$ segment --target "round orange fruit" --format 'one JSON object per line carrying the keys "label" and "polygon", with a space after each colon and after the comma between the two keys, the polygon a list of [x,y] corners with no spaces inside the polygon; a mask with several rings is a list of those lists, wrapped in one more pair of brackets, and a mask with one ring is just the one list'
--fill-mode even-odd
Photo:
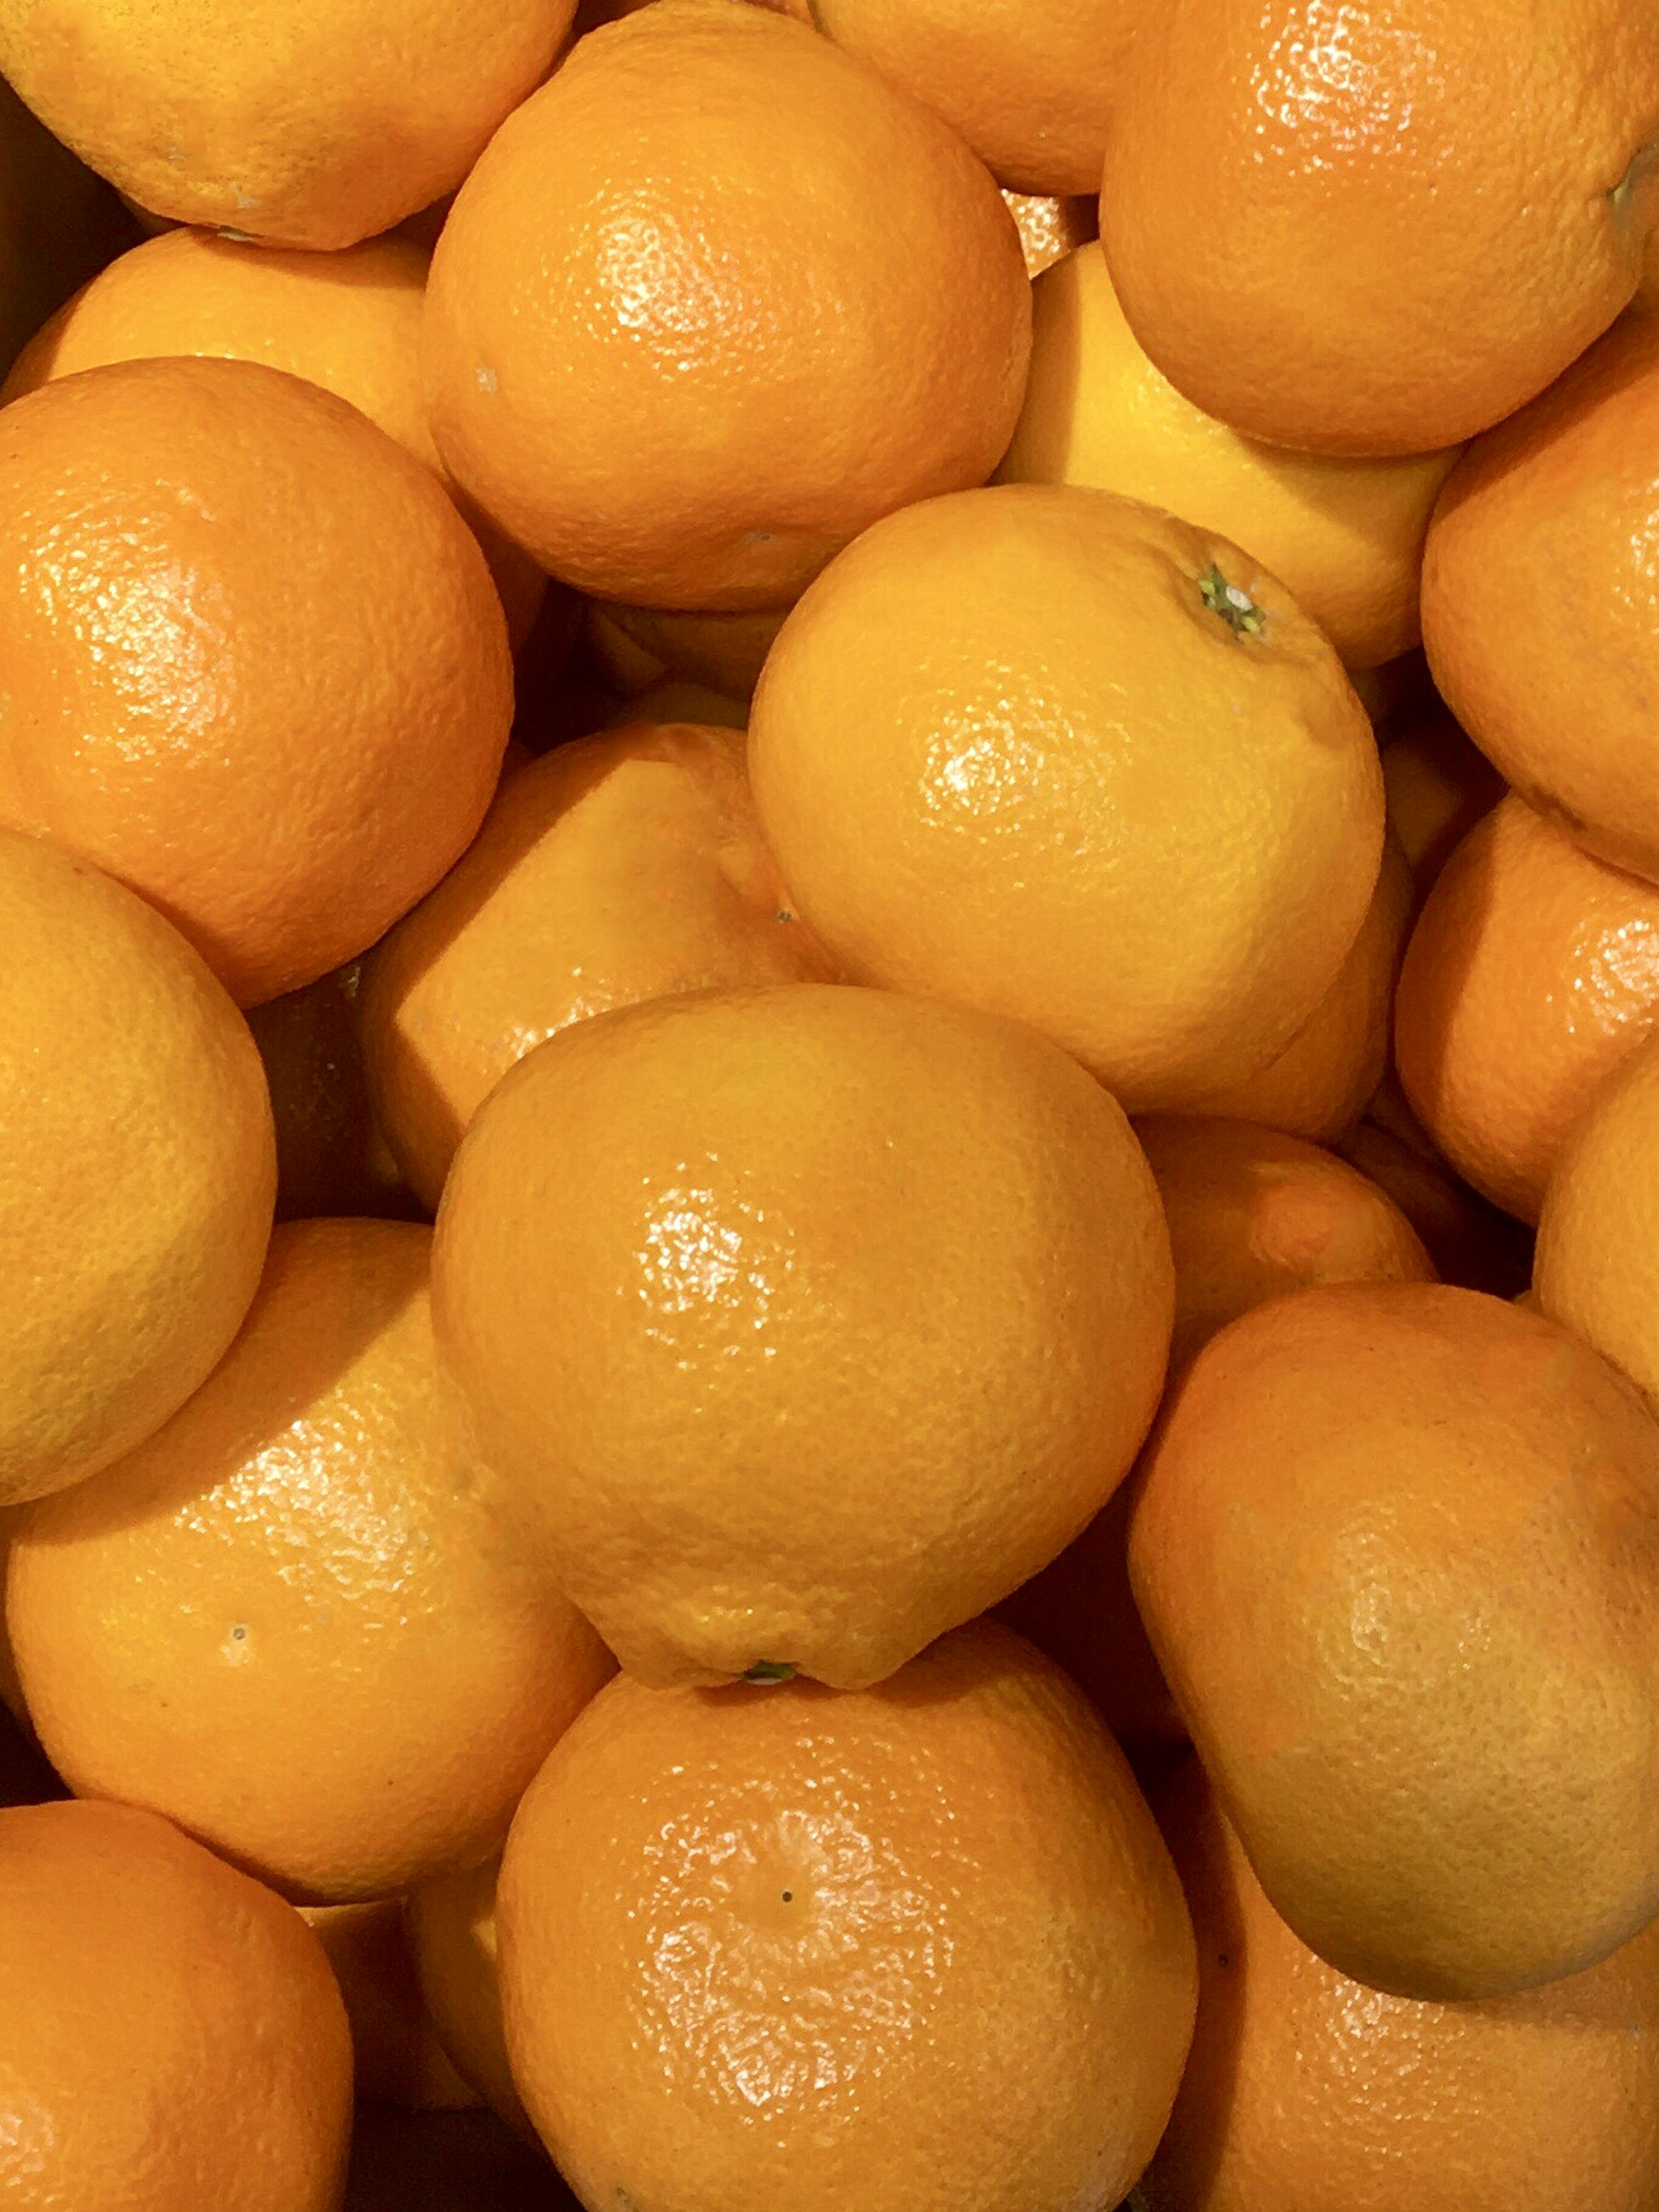
{"label": "round orange fruit", "polygon": [[799,985],[660,1000],[576,1024],[519,1063],[479,1109],[455,1159],[440,1214],[434,1283],[438,1337],[493,1463],[514,1477],[541,1517],[562,1583],[627,1668],[654,1684],[797,1672],[853,1688],[884,1679],[935,1636],[1002,1598],[1076,1536],[1125,1473],[1152,1418],[1164,1376],[1172,1294],[1167,1240],[1152,1175],[1119,1108],[1079,1067],[1027,1029],[939,1004],[840,987]]}

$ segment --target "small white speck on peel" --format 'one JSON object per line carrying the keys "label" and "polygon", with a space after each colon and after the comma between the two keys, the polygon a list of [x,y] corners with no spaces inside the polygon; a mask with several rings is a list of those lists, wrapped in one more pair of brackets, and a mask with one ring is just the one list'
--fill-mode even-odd
{"label": "small white speck on peel", "polygon": [[480,390],[487,395],[494,395],[499,390],[499,381],[496,373],[487,365],[479,364],[476,370],[476,380]]}

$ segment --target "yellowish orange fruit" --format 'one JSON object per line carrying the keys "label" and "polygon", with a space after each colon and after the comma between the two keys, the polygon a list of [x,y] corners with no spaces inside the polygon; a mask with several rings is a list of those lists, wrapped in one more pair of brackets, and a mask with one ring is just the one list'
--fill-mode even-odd
{"label": "yellowish orange fruit", "polygon": [[479,2102],[477,2092],[460,2078],[448,2059],[423,2004],[404,1927],[400,1900],[386,1899],[356,1904],[301,1908],[301,1915],[319,1942],[340,1988],[351,2033],[356,2096],[415,2110],[459,2110]]}
{"label": "yellowish orange fruit", "polygon": [[506,2043],[500,1983],[496,1904],[499,1856],[422,1885],[411,1893],[405,1905],[405,1932],[424,2004],[451,2062],[500,2118],[522,2135],[534,2140],[534,2131],[514,2082]]}
{"label": "yellowish orange fruit", "polygon": [[1443,708],[1415,718],[1384,745],[1382,764],[1389,824],[1412,869],[1419,906],[1425,897],[1455,847],[1504,795],[1504,780]]}
{"label": "yellowish orange fruit", "polygon": [[626,1667],[650,1683],[706,1682],[791,1669],[850,1688],[881,1680],[934,1637],[1005,1596],[1076,1536],[1124,1474],[1150,1422],[1164,1374],[1172,1290],[1167,1239],[1152,1176],[1119,1107],[1071,1060],[1027,1029],[952,1007],[871,991],[804,985],[660,1000],[574,1024],[499,1082],[471,1123],[444,1191],[433,1281],[438,1337],[493,1463],[512,1476],[544,1525],[562,1583]]}

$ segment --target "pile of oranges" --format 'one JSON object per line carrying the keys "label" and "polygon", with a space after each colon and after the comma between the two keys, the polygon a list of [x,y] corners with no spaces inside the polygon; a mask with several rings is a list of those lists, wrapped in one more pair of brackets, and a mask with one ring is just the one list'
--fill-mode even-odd
{"label": "pile of oranges", "polygon": [[0,2],[0,2196],[15,2212],[295,2212],[577,2204],[590,2212],[1651,2212],[1659,2201],[1659,20],[1648,0],[358,0]]}

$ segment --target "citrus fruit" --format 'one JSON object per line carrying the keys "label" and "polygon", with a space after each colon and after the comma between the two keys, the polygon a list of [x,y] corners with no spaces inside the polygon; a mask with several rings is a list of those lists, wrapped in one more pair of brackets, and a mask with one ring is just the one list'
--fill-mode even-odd
{"label": "citrus fruit", "polygon": [[144,1440],[204,1382],[234,1335],[258,1284],[270,1223],[276,1175],[270,1107],[257,1051],[235,1007],[178,932],[131,893],[50,845],[0,829],[0,1504],[35,1497],[82,1480]]}
{"label": "citrus fruit", "polygon": [[256,36],[236,8],[189,0],[7,0],[0,7],[0,69],[55,134],[146,209],[185,223],[232,229],[276,245],[338,248],[385,230],[458,185],[501,120],[544,76],[570,26],[574,0],[511,0],[481,15],[441,0],[346,0],[320,9],[306,0],[278,0],[261,10]]}
{"label": "citrus fruit", "polygon": [[131,237],[126,218],[113,194],[46,130],[3,80],[0,80],[0,372],[70,291]]}
{"label": "citrus fruit", "polygon": [[1603,860],[1659,880],[1658,750],[1649,703],[1659,678],[1659,527],[1650,494],[1659,460],[1659,313],[1630,316],[1539,400],[1473,446],[1447,483],[1431,526],[1423,574],[1425,638],[1437,682],[1459,720],[1511,786]]}
{"label": "citrus fruit", "polygon": [[1164,1374],[1172,1294],[1167,1240],[1151,1173],[1119,1108],[1072,1062],[1028,1030],[950,1006],[842,987],[801,985],[659,1000],[574,1024],[519,1063],[481,1107],[455,1159],[440,1218],[433,1288],[441,1347],[474,1412],[485,1451],[533,1500],[564,1586],[625,1666],[655,1684],[796,1671],[851,1688],[882,1680],[935,1636],[1003,1597],[1076,1536],[1124,1474],[1152,1415]]}
{"label": "citrus fruit", "polygon": [[1110,102],[1127,69],[1139,13],[1132,0],[1061,0],[1034,11],[1021,0],[810,0],[813,18],[829,36],[942,114],[1004,184],[1030,193],[1073,195],[1099,192]]}
{"label": "citrus fruit", "polygon": [[302,1907],[300,1914],[319,1940],[341,1990],[351,2033],[356,2095],[415,2110],[466,2108],[479,2102],[477,2094],[454,2071],[425,2009],[404,1932],[401,1901],[392,1899],[341,1905]]}
{"label": "citrus fruit", "polygon": [[1647,239],[1659,221],[1659,23],[1620,0],[1371,0],[1310,18],[1304,0],[1269,0],[1243,9],[1226,0],[1174,0],[1146,23],[1112,118],[1101,202],[1102,238],[1127,317],[1148,356],[1191,401],[1246,434],[1294,449],[1370,456],[1420,454],[1455,444],[1500,421],[1549,385],[1618,315],[1637,292]]}
{"label": "citrus fruit", "polygon": [[1540,1218],[1534,1285],[1541,1307],[1595,1344],[1653,1398],[1659,1399],[1659,1039],[1649,1038],[1608,1081],[1581,1118],[1559,1158]]}
{"label": "citrus fruit", "polygon": [[1279,1131],[1240,1121],[1152,1116],[1134,1125],[1158,1186],[1171,1240],[1176,1287],[1170,1366],[1177,1370],[1226,1324],[1267,1299],[1315,1283],[1432,1281],[1435,1270],[1415,1231],[1393,1200],[1352,1166],[1322,1148]]}
{"label": "citrus fruit", "polygon": [[590,601],[587,606],[586,636],[602,671],[627,694],[639,694],[670,678],[688,681],[745,701],[750,699],[763,665],[787,610],[784,608],[733,614],[697,614]]}
{"label": "citrus fruit", "polygon": [[1279,1054],[1260,1072],[1234,1085],[1194,1098],[1190,1111],[1253,1121],[1316,1140],[1329,1142],[1353,1126],[1372,1100],[1387,1071],[1394,994],[1412,920],[1413,886],[1410,869],[1396,838],[1385,837],[1382,862],[1369,909],[1347,958],[1312,1013]]}
{"label": "citrus fruit", "polygon": [[598,596],[670,608],[739,611],[784,605],[842,544],[878,516],[929,495],[983,481],[999,459],[1018,416],[1030,347],[1030,295],[1016,226],[989,175],[945,124],[801,23],[732,0],[663,0],[581,40],[558,74],[504,125],[462,188],[434,256],[425,354],[434,431],[453,473],[489,515],[555,574]]}
{"label": "citrus fruit", "polygon": [[568,1024],[623,1005],[688,991],[828,978],[834,971],[794,914],[754,819],[739,733],[714,728],[634,722],[615,733],[567,743],[507,780],[476,842],[440,886],[383,941],[367,964],[362,1018],[374,1098],[403,1170],[426,1203],[435,1206],[459,1138],[495,1083],[519,1059]]}
{"label": "citrus fruit", "polygon": [[684,2212],[727,2212],[734,2203],[787,2203],[794,2212],[1005,2212],[1011,2204],[1115,2206],[1152,2152],[1177,2083],[1190,2030],[1194,1959],[1178,1883],[1121,1755],[1079,1691],[1019,1638],[982,1623],[943,1639],[880,1688],[840,1694],[814,1685],[655,1692],[623,1680],[602,1692],[532,1784],[513,1824],[498,1893],[507,2047],[530,2114],[586,2206],[672,2202]]}
{"label": "citrus fruit", "polygon": [[1304,1290],[1255,1309],[1210,1341],[1172,1393],[1133,1511],[1130,1573],[1146,1627],[1184,1718],[1268,1899],[1305,1943],[1352,1978],[1398,1995],[1443,2000],[1498,1996],[1582,1971],[1626,1942],[1659,1912],[1659,1430],[1635,1389],[1590,1347],[1549,1321],[1478,1293],[1436,1285],[1362,1283]]}
{"label": "citrus fruit", "polygon": [[1184,398],[1146,356],[1126,319],[1100,245],[1084,245],[1039,277],[1035,286],[1033,353],[1024,408],[998,480],[1085,485],[1141,499],[1237,542],[1280,579],[1351,667],[1371,667],[1407,652],[1419,641],[1419,582],[1429,517],[1456,451],[1394,459],[1352,460],[1285,453],[1243,436]]}
{"label": "citrus fruit", "polygon": [[515,2086],[506,2045],[499,1973],[496,1905],[499,1857],[492,1857],[472,1868],[435,1878],[412,1892],[404,1906],[407,1941],[426,2009],[447,2053],[460,2074],[507,2124],[533,2141],[534,2132]]}
{"label": "citrus fruit", "polygon": [[1644,2212],[1659,2187],[1659,2140],[1648,2120],[1659,2085],[1659,1927],[1650,1927],[1600,1965],[1543,1989],[1476,2003],[1419,2002],[1379,1994],[1351,1981],[1310,1953],[1273,1910],[1194,1763],[1158,1801],[1159,1819],[1182,1869],[1198,1935],[1200,1996],[1192,2055],[1170,2123],[1139,2194],[1146,2212]]}
{"label": "citrus fruit", "polygon": [[343,1215],[405,1218],[418,1215],[419,1204],[404,1183],[374,1114],[368,1091],[359,1016],[362,963],[353,962],[301,990],[266,1002],[247,1016],[270,1086],[276,1139],[278,1219]]}
{"label": "citrus fruit", "polygon": [[925,502],[877,525],[832,565],[792,611],[769,659],[751,712],[750,764],[761,821],[802,915],[854,979],[957,1001],[1032,1024],[1069,1049],[1133,1110],[1170,1110],[1266,1067],[1312,1012],[1355,942],[1376,880],[1382,837],[1382,780],[1370,726],[1334,653],[1279,584],[1237,547],[1133,501],[1090,489],[1017,485]]}
{"label": "citrus fruit", "polygon": [[42,1744],[76,1792],[149,1804],[284,1890],[311,1903],[373,1899],[485,1855],[500,1842],[518,1796],[559,1732],[611,1668],[596,1637],[547,1583],[512,1497],[483,1468],[434,1365],[426,1286],[430,1232],[412,1224],[324,1220],[279,1226],[247,1325],[211,1379],[165,1429],[56,1512],[34,1506],[13,1537],[6,1604],[18,1670]]}
{"label": "citrus fruit", "polygon": [[1568,1134],[1609,1074],[1659,1020],[1659,889],[1587,854],[1559,827],[1511,795],[1475,824],[1443,866],[1412,937],[1395,1003],[1395,1054],[1401,1085],[1414,1111],[1460,1174],[1490,1199],[1524,1220],[1536,1221],[1549,1177]]}
{"label": "citrus fruit", "polygon": [[1004,197],[1018,229],[1028,274],[1034,279],[1063,257],[1097,236],[1097,208],[1095,196],[1073,197],[1018,194],[1005,191]]}
{"label": "citrus fruit", "polygon": [[669,678],[623,701],[608,721],[606,727],[616,729],[631,728],[640,724],[691,724],[738,732],[746,730],[749,709],[745,702],[680,679]]}
{"label": "citrus fruit", "polygon": [[1420,905],[1455,846],[1501,799],[1506,787],[1500,775],[1443,708],[1413,720],[1386,744],[1382,756],[1389,825],[1413,870],[1417,904]]}
{"label": "citrus fruit", "polygon": [[477,544],[431,475],[345,402],[294,376],[246,362],[161,358],[92,369],[18,399],[0,416],[0,822],[49,836],[130,884],[175,921],[243,1004],[299,988],[364,950],[442,873],[471,840],[490,798],[512,713],[512,672],[502,612]]}
{"label": "citrus fruit", "polygon": [[352,2051],[343,2002],[319,1946],[292,1908],[150,1813],[122,1806],[58,1802],[0,1811],[0,1955],[4,1955],[6,2002],[0,2012],[0,2052],[7,2124],[0,2136],[0,2194],[21,2212],[133,2212],[140,2204],[182,2212],[331,2212],[342,2201],[351,2113]]}
{"label": "citrus fruit", "polygon": [[[445,475],[428,425],[419,369],[419,340],[428,256],[405,240],[386,236],[332,254],[263,247],[180,227],[144,242],[114,260],[43,326],[24,349],[0,393],[0,403],[82,369],[139,358],[188,355],[251,360],[306,378],[346,399],[439,475]],[[485,524],[477,528],[516,641],[529,631],[545,581],[529,559]]]}
{"label": "citrus fruit", "polygon": [[1385,1192],[1413,1225],[1442,1280],[1503,1297],[1515,1296],[1531,1279],[1532,1239],[1522,1224],[1473,1192],[1432,1148],[1425,1151],[1369,1116],[1333,1143],[1334,1150]]}

